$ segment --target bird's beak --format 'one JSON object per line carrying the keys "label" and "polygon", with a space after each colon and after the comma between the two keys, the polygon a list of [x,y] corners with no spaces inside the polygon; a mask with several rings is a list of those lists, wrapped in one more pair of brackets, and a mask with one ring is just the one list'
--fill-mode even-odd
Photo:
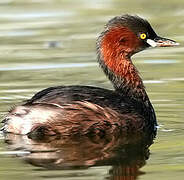
{"label": "bird's beak", "polygon": [[177,46],[180,44],[178,43],[173,40],[169,40],[171,39],[164,38],[157,36],[154,40],[150,39],[147,39],[146,41],[150,46],[155,47],[168,47]]}

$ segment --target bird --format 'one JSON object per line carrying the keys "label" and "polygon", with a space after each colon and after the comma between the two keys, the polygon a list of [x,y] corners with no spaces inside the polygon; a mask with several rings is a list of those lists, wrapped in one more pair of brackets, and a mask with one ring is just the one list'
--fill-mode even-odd
{"label": "bird", "polygon": [[21,104],[10,109],[6,116],[3,118],[1,131],[5,133],[11,133],[38,137],[59,135],[62,136],[75,136],[79,135],[86,136],[98,136],[101,138],[111,135],[126,134],[132,134],[142,132],[147,132],[154,131],[157,126],[157,122],[154,109],[150,101],[139,73],[132,61],[132,56],[141,51],[150,47],[167,47],[180,45],[176,41],[158,36],[147,20],[136,15],[123,14],[115,17],[108,21],[103,30],[97,39],[96,44],[97,60],[104,73],[111,82],[114,88],[113,90],[98,87],[75,85],[50,87],[35,94],[32,98],[27,100]]}

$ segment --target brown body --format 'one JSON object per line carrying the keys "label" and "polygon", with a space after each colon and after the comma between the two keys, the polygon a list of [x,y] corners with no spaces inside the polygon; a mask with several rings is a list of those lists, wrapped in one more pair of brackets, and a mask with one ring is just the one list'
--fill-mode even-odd
{"label": "brown body", "polygon": [[[117,134],[130,132],[135,131],[142,131],[145,126],[145,117],[136,111],[134,110],[136,109],[133,103],[125,102],[126,98],[120,96],[119,94],[109,90],[107,93],[104,89],[98,88],[94,88],[86,86],[82,87],[78,86],[76,87],[72,86],[69,88],[73,89],[73,95],[66,93],[65,95],[66,90],[65,87],[56,87],[55,91],[61,95],[57,98],[54,98],[53,94],[54,90],[50,91],[52,92],[52,96],[47,95],[47,97],[45,100],[45,95],[41,98],[36,97],[36,100],[30,101],[23,105],[12,109],[6,118],[7,118],[9,123],[8,130],[9,132],[13,132],[17,134],[26,134],[30,132],[40,135],[36,133],[51,135],[61,134],[64,135],[92,135],[96,134],[102,137],[108,134]],[[81,88],[85,89],[89,94],[83,94],[86,92],[81,92]],[[114,99],[114,105],[109,103]],[[78,98],[74,95],[77,90]],[[58,92],[58,88],[61,90]],[[119,102],[123,101],[122,104]],[[90,97],[91,103],[89,100]]]}
{"label": "brown body", "polygon": [[101,34],[97,41],[97,48],[98,62],[106,75],[112,83],[115,89],[114,91],[95,87],[85,86],[64,86],[52,87],[39,92],[25,103],[11,110],[4,120],[4,125],[2,129],[5,132],[10,132],[18,134],[27,134],[31,137],[35,136],[52,135],[60,134],[61,135],[98,135],[100,138],[110,134],[120,134],[133,133],[141,131],[154,131],[157,124],[154,110],[148,97],[141,78],[132,62],[131,57],[134,54],[142,50],[151,46],[171,46],[178,45],[174,41],[158,37],[150,25],[147,21],[137,16],[124,15],[122,16],[116,17],[109,21],[104,30]]}

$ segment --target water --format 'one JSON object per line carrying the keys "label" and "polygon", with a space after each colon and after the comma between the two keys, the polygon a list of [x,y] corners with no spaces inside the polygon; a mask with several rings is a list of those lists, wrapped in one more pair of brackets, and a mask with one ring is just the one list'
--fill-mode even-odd
{"label": "water", "polygon": [[[142,173],[137,173],[137,178],[141,180],[148,179],[158,179],[167,180],[174,179],[178,180],[183,179],[184,173],[184,168],[183,117],[184,97],[183,99],[184,79],[183,73],[184,65],[183,29],[184,25],[183,4],[183,0],[153,1],[149,1],[144,0],[138,1],[122,1],[118,0],[94,1],[81,0],[75,1],[43,0],[26,2],[22,0],[2,0],[0,4],[0,80],[1,84],[0,89],[0,111],[1,117],[6,114],[7,110],[15,104],[30,97],[36,92],[49,86],[74,84],[100,86],[106,88],[112,88],[110,84],[96,63],[95,46],[95,41],[107,20],[116,15],[124,13],[138,14],[148,19],[158,34],[175,40],[180,42],[181,46],[172,48],[149,49],[134,56],[133,59],[143,78],[150,98],[155,108],[159,125],[158,133],[153,145],[150,148],[151,155],[140,162],[142,163],[139,170]],[[84,162],[84,157],[90,160],[91,151],[86,156],[85,148],[79,149],[76,148],[79,142],[74,141],[71,147],[67,143],[59,154],[60,155],[49,152],[41,152],[50,148],[50,142],[45,142],[45,144],[34,143],[27,140],[23,137],[16,138],[11,136],[11,140],[16,140],[16,146],[12,148],[13,144],[8,144],[4,142],[4,138],[1,134],[0,139],[0,179],[6,180],[15,179],[93,179],[113,179],[113,172],[119,173],[118,167],[114,166],[112,162],[97,164],[93,166],[93,162],[87,161],[92,167],[70,168],[68,163],[58,171],[56,166],[51,170],[45,167],[51,163],[50,156],[58,160],[56,164],[61,164],[62,160],[69,156],[72,146],[77,151],[82,150],[75,156],[71,156]],[[37,153],[30,154],[28,149],[35,148]],[[43,161],[42,163],[35,160],[38,155]],[[105,142],[100,148],[108,146]],[[85,156],[79,157],[84,150]],[[135,162],[139,156],[135,156]],[[95,147],[99,151],[99,147]],[[56,158],[59,156],[60,160]]]}

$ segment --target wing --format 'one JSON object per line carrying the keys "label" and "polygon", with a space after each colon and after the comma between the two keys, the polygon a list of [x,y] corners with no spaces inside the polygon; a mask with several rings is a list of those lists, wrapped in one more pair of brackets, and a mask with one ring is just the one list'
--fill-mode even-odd
{"label": "wing", "polygon": [[104,107],[108,107],[114,109],[127,109],[125,110],[134,108],[134,104],[129,101],[123,96],[114,91],[96,87],[86,86],[59,86],[55,87],[51,87],[43,90],[34,95],[31,99],[27,101],[25,105],[30,105],[36,103],[50,103],[58,105],[71,104],[79,101],[84,102],[88,102],[96,104],[99,106]]}

